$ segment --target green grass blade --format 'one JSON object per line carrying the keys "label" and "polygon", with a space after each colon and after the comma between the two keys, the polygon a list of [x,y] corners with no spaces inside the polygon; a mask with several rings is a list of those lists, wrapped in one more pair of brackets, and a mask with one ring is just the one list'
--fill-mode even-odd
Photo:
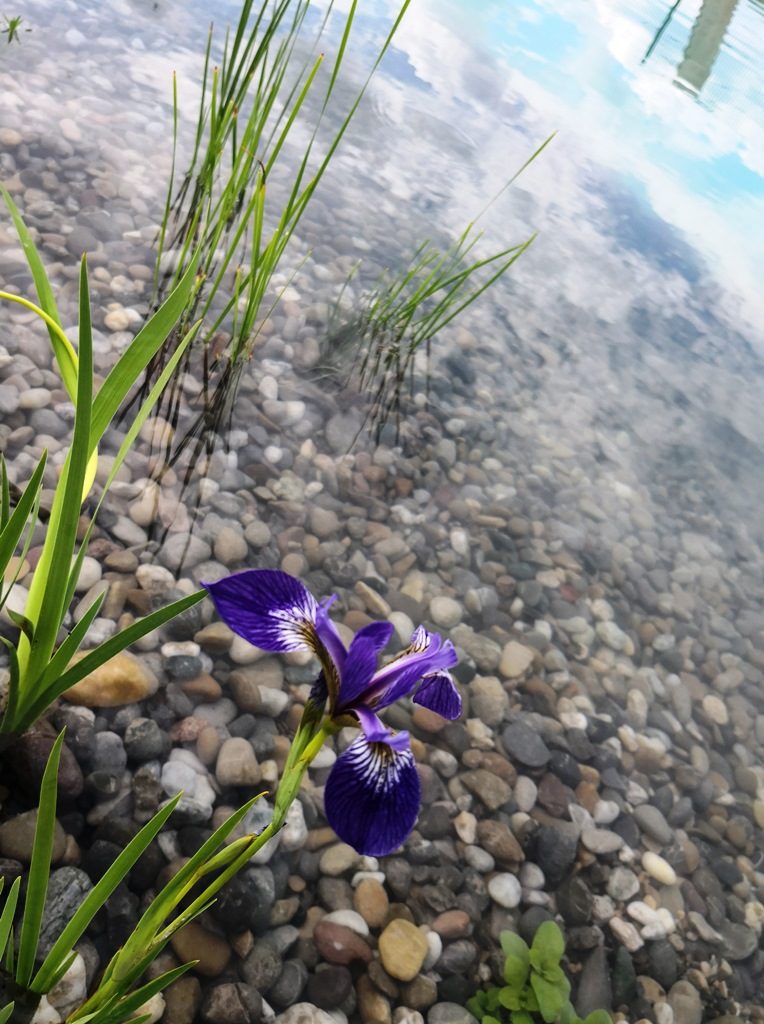
{"label": "green grass blade", "polygon": [[[37,497],[42,486],[42,479],[47,457],[47,451],[43,451],[41,458],[21,496],[13,512],[6,521],[0,536],[0,576],[13,555],[26,525],[34,508]],[[3,472],[4,490],[3,503],[5,503],[5,491],[7,487],[7,479],[5,475],[5,465],[3,461]]]}
{"label": "green grass blade", "polygon": [[0,454],[0,529],[4,530],[10,517],[10,494],[9,481],[7,473],[7,467],[4,455]]}
{"label": "green grass blade", "polygon": [[3,958],[9,938],[11,937],[14,917],[20,889],[21,878],[17,877],[12,884],[8,892],[0,919],[0,961]]}
{"label": "green grass blade", "polygon": [[0,1024],[6,1024],[10,1019],[12,1014],[16,1003],[12,1002],[0,1009]]}
{"label": "green grass blade", "polygon": [[[89,442],[91,427],[93,364],[91,320],[86,258],[82,258],[80,269],[79,311],[79,350],[74,431],[62,478],[63,496],[55,533],[48,535],[38,569],[44,573],[44,588],[38,609],[27,607],[27,613],[34,623],[35,635],[31,646],[27,668],[28,678],[34,679],[48,662],[65,612],[63,602],[77,535],[84,484],[90,455]],[[50,560],[46,565],[46,550],[52,541]]]}
{"label": "green grass blade", "polygon": [[140,1007],[157,993],[162,991],[192,968],[199,961],[191,961],[167,971],[118,1001],[113,1008],[105,1014],[98,1014],[98,1024],[122,1024],[133,1017]]}
{"label": "green grass blade", "polygon": [[90,626],[96,617],[106,597],[105,592],[98,595],[79,621],[75,625],[60,645],[39,680],[34,683],[35,689],[45,689],[52,679],[61,675],[66,669],[73,656],[78,650],[87,633]]}
{"label": "green grass blade", "polygon": [[[60,327],[61,322],[51,285],[36,247],[15,203],[6,189],[0,184],[0,192],[8,208],[30,270],[41,307]],[[71,348],[64,345],[62,338],[48,326],[48,330],[51,343],[63,382],[71,400],[75,401],[77,389],[77,361]]]}
{"label": "green grass blade", "polygon": [[104,432],[111,422],[129,391],[168,336],[183,312],[194,283],[199,253],[195,253],[190,260],[190,264],[177,286],[156,312],[138,333],[112,369],[94,399],[92,417],[89,452],[94,451]]}
{"label": "green grass blade", "polygon": [[33,971],[46,895],[50,870],[56,817],[58,770],[64,735],[62,731],[57,738],[51,750],[42,780],[31,863],[28,876],[26,897],[20,936],[15,981],[19,985],[27,989]]}
{"label": "green grass blade", "polygon": [[139,858],[154,839],[171,815],[182,795],[178,794],[161,809],[136,835],[118,856],[82,902],[49,952],[30,986],[31,990],[40,994],[47,992],[54,982],[53,976],[63,957],[68,955],[80,938],[97,912],[127,875]]}

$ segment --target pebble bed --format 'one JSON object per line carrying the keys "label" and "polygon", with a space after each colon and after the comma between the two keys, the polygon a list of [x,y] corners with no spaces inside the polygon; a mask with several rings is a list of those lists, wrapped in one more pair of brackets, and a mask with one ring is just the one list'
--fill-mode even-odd
{"label": "pebble bed", "polygon": [[[668,422],[667,378],[679,389],[722,388],[714,357],[687,348],[646,354],[669,368],[636,409],[643,360],[635,358],[623,391],[607,336],[570,365],[568,344],[530,331],[520,340],[503,312],[509,289],[449,333],[433,369],[429,401],[409,404],[398,444],[392,430],[347,452],[364,415],[359,397],[327,387],[323,338],[326,282],[340,280],[364,248],[380,260],[388,245],[385,204],[370,214],[361,239],[349,213],[320,195],[303,229],[315,242],[313,261],[297,273],[244,376],[227,445],[196,461],[190,486],[180,488],[182,464],[158,477],[160,441],[172,430],[159,416],[148,422],[103,511],[78,588],[75,620],[102,590],[108,594],[88,644],[197,585],[245,567],[278,567],[300,577],[318,598],[337,593],[334,615],[346,637],[373,618],[394,623],[393,652],[421,622],[450,637],[459,650],[464,719],[447,724],[424,709],[401,703],[385,712],[389,725],[410,730],[424,791],[417,828],[399,853],[377,861],[338,843],[322,815],[322,787],[337,753],[353,736],[345,730],[316,759],[282,833],[222,893],[214,908],[181,932],[154,966],[157,973],[192,957],[200,963],[153,1002],[153,1018],[172,1024],[241,1024],[276,1018],[282,1024],[475,1024],[464,1004],[478,984],[501,977],[498,934],[511,927],[528,939],[550,915],[564,928],[577,1009],[611,1008],[619,1020],[663,1024],[763,1020],[764,834],[764,553],[748,520],[722,493],[727,432],[705,429],[703,448],[662,463],[645,424]],[[0,791],[0,874],[9,881],[24,871],[31,854],[34,797],[55,730],[66,726],[59,818],[41,948],[48,949],[75,906],[142,823],[179,788],[186,793],[166,829],[99,914],[65,986],[51,996],[45,1024],[60,1022],[131,928],[152,893],[236,806],[275,783],[317,668],[306,656],[265,656],[231,634],[204,602],[89,677],[16,747]],[[96,301],[97,359],[103,374],[143,319],[148,294],[159,187],[145,162],[121,171],[119,140],[139,149],[162,117],[123,124],[109,114],[146,86],[146,66],[116,58],[107,93],[82,100],[97,130],[88,144],[66,91],[44,95],[52,64],[40,57],[23,95],[0,63],[0,88],[13,98],[0,118],[0,167],[61,288],[61,307],[73,318],[76,256],[88,249]],[[73,414],[31,317],[10,309],[0,335],[0,441],[15,480],[24,481],[44,445],[57,465]],[[25,287],[21,258],[5,221],[0,228],[0,274],[6,285]],[[679,402],[670,412],[679,439],[710,422],[695,406]],[[729,338],[725,364],[753,377],[760,366],[747,345]],[[13,599],[19,607],[40,547],[36,536]],[[249,830],[266,824],[270,805],[263,798],[244,823]],[[189,417],[199,392],[191,372],[182,381]],[[589,390],[568,386],[576,373],[589,377]],[[116,4],[115,17],[129,20],[135,12]],[[98,474],[103,481],[111,461],[105,450]],[[513,299],[517,331],[524,309]]]}

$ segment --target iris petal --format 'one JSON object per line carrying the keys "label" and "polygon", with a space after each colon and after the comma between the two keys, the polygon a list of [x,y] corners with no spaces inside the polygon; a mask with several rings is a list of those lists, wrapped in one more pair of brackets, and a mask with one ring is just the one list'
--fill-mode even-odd
{"label": "iris petal", "polygon": [[327,650],[338,671],[341,673],[347,653],[344,644],[334,623],[329,616],[328,609],[336,599],[336,595],[321,602],[317,609],[316,620],[316,630],[320,639]]}
{"label": "iris petal", "polygon": [[341,677],[336,709],[338,713],[349,710],[353,700],[358,694],[362,694],[367,688],[376,668],[377,662],[377,647],[374,640],[364,637],[359,634],[353,640],[349,649]]}
{"label": "iris petal", "polygon": [[279,652],[306,649],[319,653],[315,626],[318,608],[316,600],[300,581],[289,575],[276,570],[247,570],[229,576],[213,583],[202,583],[211,596],[222,619],[232,630],[252,644],[266,651]]}
{"label": "iris petal", "polygon": [[461,696],[450,675],[447,671],[443,670],[425,676],[422,682],[413,698],[413,702],[425,707],[435,712],[445,719],[454,720],[460,717],[462,710],[462,701]]}
{"label": "iris petal", "polygon": [[365,735],[359,736],[335,762],[326,784],[324,798],[327,820],[340,838],[364,855],[386,856],[403,843],[415,824],[421,797],[419,777],[406,732],[393,736],[388,733],[388,741],[369,742]]}
{"label": "iris petal", "polygon": [[448,639],[444,642],[438,634],[429,632],[420,626],[412,636],[409,647],[385,666],[375,673],[367,691],[363,696],[364,704],[378,710],[388,706],[397,700],[409,694],[420,679],[432,673],[452,667],[458,660],[453,644]]}

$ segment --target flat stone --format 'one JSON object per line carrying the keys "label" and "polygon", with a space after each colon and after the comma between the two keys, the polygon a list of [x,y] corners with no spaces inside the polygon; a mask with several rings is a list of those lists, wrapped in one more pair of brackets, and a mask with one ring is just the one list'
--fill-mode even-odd
{"label": "flat stone", "polygon": [[422,931],[409,921],[399,918],[392,921],[381,934],[379,940],[379,949],[382,963],[388,974],[397,979],[405,982],[413,980],[420,971],[428,951],[428,946],[426,938]]}
{"label": "flat stone", "polygon": [[154,694],[158,687],[158,679],[135,655],[122,651],[94,670],[64,693],[65,699],[71,703],[91,707],[111,707],[138,702]]}
{"label": "flat stone", "polygon": [[541,737],[523,722],[518,721],[510,724],[505,728],[502,734],[502,742],[507,753],[510,758],[530,768],[542,768],[547,764],[551,755],[549,750]]}
{"label": "flat stone", "polygon": [[507,643],[503,649],[499,666],[500,673],[507,678],[514,679],[523,676],[534,660],[535,653],[533,649],[513,640]]}
{"label": "flat stone", "polygon": [[330,963],[346,965],[358,960],[368,963],[372,958],[372,951],[364,938],[351,929],[330,921],[320,920],[315,926],[313,936],[317,948],[322,957]]}
{"label": "flat stone", "polygon": [[673,841],[674,832],[659,809],[650,804],[642,804],[634,808],[633,816],[642,831],[661,844],[668,845]]}
{"label": "flat stone", "polygon": [[238,737],[232,737],[224,741],[218,753],[215,772],[216,778],[222,787],[255,786],[260,782],[262,774],[253,749],[248,740]]}

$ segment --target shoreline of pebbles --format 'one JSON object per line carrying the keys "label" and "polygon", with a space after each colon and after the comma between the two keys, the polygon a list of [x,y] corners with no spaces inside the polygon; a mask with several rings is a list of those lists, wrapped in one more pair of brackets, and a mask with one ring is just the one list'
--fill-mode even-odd
{"label": "shoreline of pebbles", "polygon": [[[322,786],[337,752],[328,746],[318,757],[282,834],[156,962],[157,972],[190,957],[201,962],[152,1007],[169,1024],[235,1024],[277,1018],[281,1024],[474,1024],[464,1001],[499,971],[498,934],[511,926],[528,939],[550,913],[563,925],[577,1010],[609,1006],[632,1024],[735,1024],[764,1018],[764,841],[764,558],[752,502],[762,453],[752,416],[762,366],[748,340],[720,319],[709,323],[698,290],[681,307],[671,291],[635,301],[628,320],[614,326],[563,300],[553,309],[507,285],[444,338],[425,407],[421,394],[408,408],[399,445],[390,427],[374,449],[347,451],[362,421],[358,399],[328,385],[321,341],[328,314],[326,281],[340,281],[364,247],[380,260],[389,250],[389,203],[369,210],[348,185],[349,206],[320,196],[304,226],[316,259],[296,274],[242,383],[231,432],[180,493],[183,461],[155,480],[166,424],[155,416],[114,486],[84,565],[75,617],[105,588],[108,596],[88,642],[205,581],[248,566],[281,568],[300,577],[319,598],[338,593],[335,616],[348,635],[373,618],[392,620],[398,649],[421,621],[454,641],[466,715],[454,724],[402,703],[385,712],[388,724],[411,731],[425,796],[418,826],[400,854],[382,859],[360,857],[335,839],[322,817]],[[131,927],[155,887],[241,802],[275,782],[316,668],[301,656],[265,657],[232,635],[205,602],[115,660],[18,745],[0,793],[0,872],[10,880],[28,863],[35,790],[55,729],[67,726],[59,820],[43,946],[137,828],[179,787],[186,793],[174,818],[97,918],[67,990],[54,994],[48,1024],[57,1024]],[[55,66],[45,58],[30,72],[28,97],[0,65],[0,85],[13,97],[0,122],[0,167],[61,287],[61,306],[73,318],[77,255],[89,249],[95,300],[97,361],[104,373],[141,320],[150,287],[157,171],[137,164],[123,171],[119,139],[140,153],[147,122],[136,109],[126,127],[112,118],[113,104],[144,99],[149,66],[136,36],[123,64],[115,36],[110,81],[60,13],[53,18],[95,82],[83,105],[98,130],[91,144],[76,119],[76,92],[45,95]],[[72,416],[43,338],[27,315],[11,309],[0,337],[0,441],[15,480],[25,480],[43,445],[48,447],[50,484]],[[0,225],[0,274],[13,287],[26,288],[26,275],[9,229]],[[189,372],[181,383],[188,416],[196,406],[199,384]],[[252,829],[267,822],[268,801],[261,800],[246,823]],[[679,307],[687,338],[668,347]],[[518,270],[531,293],[538,265]],[[725,400],[742,379],[749,387],[738,403]],[[152,116],[148,131],[161,140],[162,117]],[[128,5],[115,5],[121,19],[137,17]],[[61,130],[40,141],[51,118]]]}

